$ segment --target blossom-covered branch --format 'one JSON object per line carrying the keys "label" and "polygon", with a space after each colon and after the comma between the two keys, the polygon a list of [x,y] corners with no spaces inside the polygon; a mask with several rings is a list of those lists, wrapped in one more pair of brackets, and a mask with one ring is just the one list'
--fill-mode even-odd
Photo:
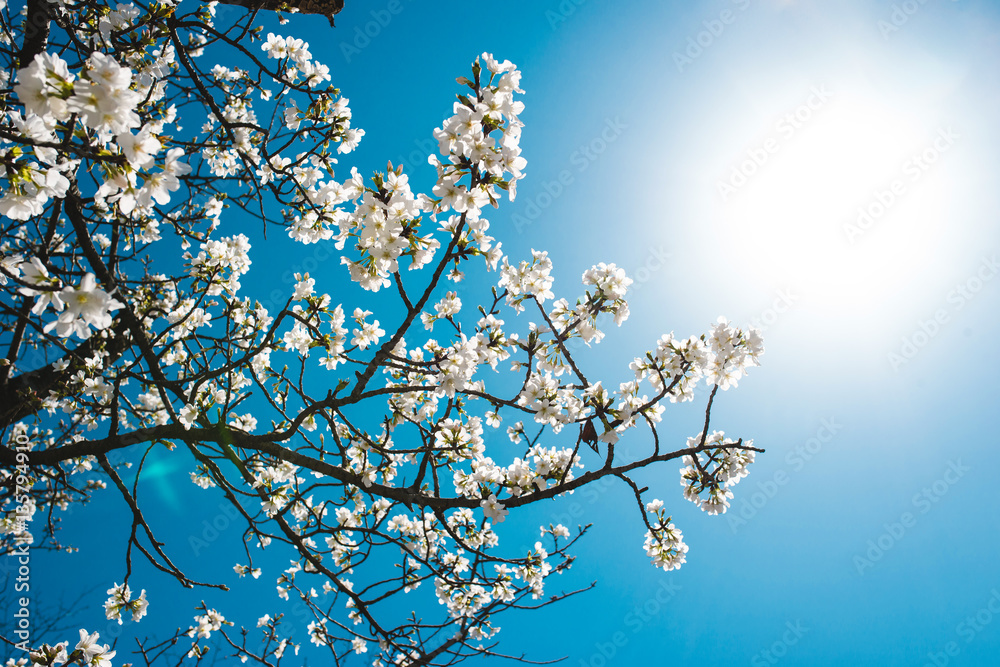
{"label": "blossom-covered branch", "polygon": [[[212,645],[243,661],[275,665],[287,651],[299,651],[281,611],[294,602],[313,646],[337,662],[352,654],[368,654],[376,665],[446,665],[474,655],[496,655],[500,614],[550,605],[579,591],[552,593],[548,579],[573,564],[571,548],[587,527],[538,526],[538,542],[524,550],[502,541],[498,523],[522,521],[520,509],[612,477],[631,487],[637,502],[636,541],[656,566],[674,570],[689,552],[662,501],[634,482],[633,472],[679,460],[682,495],[710,514],[723,513],[759,448],[710,428],[713,401],[760,361],[761,336],[720,319],[700,336],[654,338],[628,367],[628,381],[607,387],[575,350],[602,342],[605,326],[627,321],[630,280],[615,264],[594,263],[577,286],[556,286],[547,252],[511,257],[501,247],[503,201],[514,199],[527,165],[521,154],[521,72],[486,52],[475,59],[435,136],[434,183],[422,193],[399,165],[367,177],[342,163],[363,138],[346,99],[303,39],[262,31],[255,10],[218,23],[213,2],[191,10],[169,2],[104,5],[94,0],[59,0],[45,6],[45,37],[30,22],[3,8],[0,140],[0,291],[1,466],[5,475],[0,552],[28,545],[61,549],[58,514],[111,486],[132,529],[114,545],[124,555],[122,578],[107,583],[106,618],[139,622],[156,599],[132,568],[135,554],[182,587],[225,588],[181,567],[172,545],[158,542],[157,519],[136,490],[148,456],[166,453],[182,465],[194,492],[227,503],[242,529],[246,559],[232,565],[237,576],[274,577],[275,595],[250,629],[230,612],[201,605],[190,628],[164,640],[140,642],[138,653],[151,665],[179,641],[188,660],[201,660]],[[336,256],[342,284],[300,272],[280,300],[262,299],[241,285],[268,234],[302,247],[320,246]],[[48,641],[30,647],[33,664],[108,664],[120,652],[84,628],[78,641]],[[671,443],[658,429],[667,404],[694,400],[699,383],[711,388],[701,430],[683,443]],[[486,286],[480,300],[452,287],[464,281]],[[409,592],[414,614],[399,616],[398,601]],[[615,447],[625,437],[640,445],[628,456]],[[487,446],[491,430],[507,447]],[[274,551],[289,565],[275,569]],[[247,2],[252,10],[275,4]]]}

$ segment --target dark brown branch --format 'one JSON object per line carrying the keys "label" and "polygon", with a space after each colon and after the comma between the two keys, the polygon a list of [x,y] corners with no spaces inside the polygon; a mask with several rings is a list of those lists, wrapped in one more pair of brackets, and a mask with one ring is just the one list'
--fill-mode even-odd
{"label": "dark brown branch", "polygon": [[334,26],[334,16],[344,8],[344,0],[219,0],[224,4],[244,7],[251,10],[286,11],[295,11],[302,14],[316,14],[326,16],[332,26]]}
{"label": "dark brown branch", "polygon": [[0,387],[0,430],[5,429],[14,423],[37,412],[41,407],[42,402],[51,392],[68,386],[70,378],[77,372],[85,368],[85,360],[102,347],[107,354],[106,361],[109,365],[117,361],[131,345],[127,327],[120,318],[116,319],[111,331],[115,334],[106,338],[98,335],[91,336],[59,360],[69,364],[61,371],[55,369],[55,362],[20,374],[11,378]]}
{"label": "dark brown branch", "polygon": [[36,55],[44,52],[49,38],[51,13],[48,0],[27,0],[27,10],[24,33],[24,41],[18,55],[18,68],[23,68],[30,64]]}

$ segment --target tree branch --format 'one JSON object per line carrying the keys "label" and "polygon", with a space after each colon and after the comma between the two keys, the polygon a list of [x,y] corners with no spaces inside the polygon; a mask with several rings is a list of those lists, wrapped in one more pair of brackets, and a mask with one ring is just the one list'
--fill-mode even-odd
{"label": "tree branch", "polygon": [[[331,26],[334,26],[334,16],[344,8],[344,0],[219,0],[224,4],[244,7],[251,10],[286,11],[292,11],[303,14],[316,14],[325,16],[329,21]],[[38,0],[44,3],[46,0]]]}

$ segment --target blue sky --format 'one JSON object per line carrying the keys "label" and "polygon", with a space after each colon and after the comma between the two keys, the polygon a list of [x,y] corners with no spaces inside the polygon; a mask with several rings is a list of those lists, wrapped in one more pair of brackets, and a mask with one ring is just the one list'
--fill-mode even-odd
{"label": "blue sky", "polygon": [[[516,63],[524,73],[523,154],[529,163],[516,200],[492,214],[493,230],[513,260],[543,248],[554,258],[557,295],[574,296],[581,272],[596,262],[615,262],[637,281],[628,322],[583,356],[590,375],[614,383],[628,378],[628,363],[669,330],[681,336],[703,333],[720,314],[739,324],[765,325],[763,365],[718,399],[713,424],[766,449],[736,491],[730,514],[710,517],[682,499],[676,465],[639,475],[667,505],[690,547],[687,564],[670,574],[652,568],[641,547],[643,531],[626,487],[608,485],[530,510],[539,521],[593,522],[573,570],[548,584],[551,591],[598,582],[594,591],[541,611],[499,619],[503,650],[543,661],[568,656],[567,665],[628,665],[652,660],[664,665],[997,665],[1000,652],[1000,502],[997,498],[996,388],[1000,237],[997,174],[1000,6],[989,2],[934,0],[904,2],[775,0],[692,2],[513,1],[501,4],[348,1],[332,32],[316,21],[298,17],[280,31],[305,37],[352,104],[354,124],[367,132],[352,160],[364,174],[402,160],[416,190],[431,184],[428,137],[450,111],[457,78],[483,50]],[[230,580],[239,551],[220,538],[203,549],[189,546],[222,511],[187,480],[187,468],[162,456],[141,489],[157,502],[163,537],[180,545],[178,559],[194,578]],[[46,594],[80,590],[74,566],[109,584],[122,578],[122,544],[88,529],[68,527],[81,554],[43,557]],[[150,628],[187,625],[200,598],[218,600],[221,610],[273,596],[273,572],[225,597],[184,591],[147,571]],[[705,394],[692,406],[668,407],[663,431],[679,445],[700,430]],[[121,501],[110,495],[79,512],[87,523],[124,535]],[[277,240],[268,262],[301,268],[301,251]],[[275,282],[260,254],[244,284],[251,292]],[[100,590],[80,623],[104,630]],[[343,281],[343,269],[332,262],[314,273]]]}

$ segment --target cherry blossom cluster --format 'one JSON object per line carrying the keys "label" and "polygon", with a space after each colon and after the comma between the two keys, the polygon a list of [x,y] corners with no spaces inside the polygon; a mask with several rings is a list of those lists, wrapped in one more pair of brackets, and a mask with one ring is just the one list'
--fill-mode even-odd
{"label": "cherry blossom cluster", "polygon": [[367,290],[376,291],[390,285],[390,276],[399,272],[401,258],[409,258],[409,270],[420,269],[432,260],[441,243],[430,235],[421,236],[421,219],[417,201],[409,187],[408,178],[398,167],[384,178],[378,175],[372,181],[373,187],[367,188],[354,181],[345,186],[346,195],[355,205],[354,210],[339,217],[338,247],[342,247],[349,239],[360,256],[356,261],[344,256],[341,261],[349,268],[351,278]]}
{"label": "cherry blossom cluster", "polygon": [[740,448],[736,445],[752,446],[753,440],[748,440],[742,443],[726,443],[723,431],[715,431],[707,435],[700,434],[687,440],[687,448],[697,448],[701,450],[694,454],[685,455],[682,459],[685,465],[681,470],[681,484],[684,489],[684,497],[692,502],[708,514],[722,514],[730,507],[729,500],[733,498],[731,488],[748,475],[748,465],[754,462],[755,454],[753,450]]}
{"label": "cherry blossom cluster", "polygon": [[[179,188],[178,178],[191,169],[179,160],[182,149],[170,149],[159,171],[151,172],[164,145],[157,136],[172,119],[170,114],[143,125],[136,108],[141,101],[155,101],[156,96],[113,57],[100,52],[92,52],[78,74],[70,71],[66,61],[52,53],[40,53],[18,73],[14,91],[24,105],[25,115],[10,110],[6,115],[11,131],[22,139],[20,147],[5,135],[0,142],[0,153],[3,157],[0,177],[8,179],[0,204],[0,212],[17,221],[39,215],[49,200],[65,198],[82,160],[70,156],[76,153],[91,154],[105,150],[109,158],[99,163],[104,177],[94,197],[100,207],[115,203],[120,213],[130,215],[141,209],[140,218],[155,204],[166,204],[170,198],[169,193]],[[7,256],[6,271],[17,280],[22,272],[20,294],[36,298],[31,312],[39,316],[50,305],[60,314],[57,320],[46,325],[46,331],[54,330],[59,337],[89,338],[92,329],[103,330],[111,326],[113,312],[124,305],[99,286],[93,273],[86,272],[79,285],[65,284],[52,274],[46,258],[35,256],[17,266],[8,261],[20,256]],[[155,221],[141,228],[147,240],[158,238]],[[46,167],[20,159],[34,155]],[[141,173],[145,179],[140,187],[136,176]],[[96,234],[94,240],[102,243],[107,239]]]}
{"label": "cherry blossom cluster", "polygon": [[127,584],[116,584],[106,592],[110,595],[104,605],[106,616],[108,620],[116,620],[122,625],[122,611],[130,611],[132,622],[139,622],[147,612],[148,603],[143,589],[137,598],[132,599],[132,591]]}
{"label": "cherry blossom cluster", "polygon": [[[248,272],[251,264],[249,257],[251,245],[248,238],[243,234],[230,237],[225,237],[218,240],[209,240],[201,244],[201,251],[195,256],[185,252],[184,258],[189,262],[189,273],[199,281],[203,281],[205,295],[214,296],[225,292],[229,295],[236,295],[240,288],[239,277]],[[196,287],[201,285],[196,281]]]}
{"label": "cherry blossom cluster", "polygon": [[[547,371],[542,374],[531,374],[517,399],[519,404],[534,412],[534,420],[539,423],[550,425],[557,434],[564,425],[577,422],[590,414],[590,409],[585,406],[584,400],[572,389],[565,387]],[[540,366],[545,362],[539,362]]]}
{"label": "cherry blossom cluster", "polygon": [[261,125],[252,102],[252,93],[257,92],[262,101],[282,100],[274,108],[288,130],[305,134],[324,128],[334,128],[339,152],[344,153],[354,149],[364,132],[350,127],[351,115],[347,98],[336,98],[337,91],[331,87],[321,88],[304,110],[299,108],[300,99],[292,91],[311,90],[330,80],[329,67],[312,59],[308,44],[297,38],[278,36],[270,33],[260,48],[272,59],[278,60],[278,69],[270,74],[280,88],[276,94],[242,69],[216,65],[211,73],[223,98],[201,128],[210,142],[202,152],[216,176],[232,176],[244,169],[252,170],[261,186],[288,175],[300,186],[297,199],[303,198],[302,191],[311,189],[336,160],[324,153],[300,153],[295,159],[270,152],[270,137]]}
{"label": "cherry blossom cluster", "polygon": [[759,365],[759,357],[763,352],[763,340],[759,330],[752,327],[745,332],[732,326],[724,317],[720,317],[717,323],[712,328],[707,340],[709,351],[709,362],[705,371],[707,382],[718,386],[723,390],[737,386],[738,382],[745,374],[747,368]]}
{"label": "cherry blossom cluster", "polygon": [[703,377],[708,385],[717,385],[722,391],[735,386],[750,367],[759,365],[759,357],[763,352],[763,341],[759,331],[752,327],[745,332],[731,325],[721,316],[708,335],[681,340],[674,337],[673,333],[661,337],[655,350],[647,353],[645,358],[636,358],[630,366],[637,380],[646,380],[658,391],[668,391],[671,402],[693,401],[695,385]]}
{"label": "cherry blossom cluster", "polygon": [[486,498],[481,503],[485,516],[500,523],[506,515],[503,504],[497,501],[496,493],[505,490],[513,497],[545,490],[552,484],[562,484],[574,480],[573,469],[585,467],[580,458],[569,448],[558,449],[554,447],[546,448],[537,444],[529,448],[524,458],[517,457],[506,467],[498,466],[491,458],[479,455],[471,463],[469,472],[457,469],[454,473],[454,484],[456,492],[469,498]]}
{"label": "cherry blossom cluster", "polygon": [[[588,303],[597,302],[599,306],[596,314],[588,306],[576,315],[581,318],[588,314],[589,325],[592,329],[596,326],[594,322],[598,313],[605,312],[610,313],[613,317],[615,324],[620,325],[627,319],[629,314],[628,305],[625,298],[628,287],[632,284],[632,280],[626,276],[625,271],[614,264],[606,264],[602,262],[589,269],[583,274],[582,281],[585,286],[593,286],[595,293],[591,296],[588,290]],[[590,337],[583,335],[585,341]],[[598,335],[595,330],[594,336]]]}
{"label": "cherry blossom cluster", "polygon": [[311,88],[330,80],[329,69],[325,64],[313,62],[308,43],[298,38],[277,36],[269,32],[266,42],[260,48],[266,52],[269,58],[281,60],[287,60],[284,73],[287,80],[294,82],[301,76],[304,83]]}
{"label": "cherry blossom cluster", "polygon": [[[488,203],[496,204],[498,197],[497,188],[507,190],[512,201],[516,194],[516,182],[524,176],[523,172],[526,162],[520,155],[520,140],[522,124],[518,117],[524,107],[523,103],[514,99],[514,93],[524,93],[519,87],[521,74],[510,61],[497,62],[489,53],[485,53],[472,64],[473,79],[462,78],[458,80],[470,88],[471,96],[459,95],[453,106],[453,115],[434,131],[443,160],[431,155],[430,163],[437,168],[438,178],[433,190],[434,197],[422,199],[422,208],[435,214],[450,210],[460,214],[481,209]],[[471,177],[469,183],[462,182],[467,174]]]}
{"label": "cherry blossom cluster", "polygon": [[551,276],[552,264],[547,252],[532,250],[532,258],[531,262],[523,260],[516,266],[510,266],[505,256],[500,272],[499,287],[505,289],[507,296],[507,303],[518,312],[522,312],[524,308],[523,302],[531,297],[541,303],[554,297],[551,288],[554,282]]}
{"label": "cherry blossom cluster", "polygon": [[275,466],[262,465],[261,470],[254,475],[253,488],[263,488],[266,492],[266,499],[261,500],[261,506],[267,515],[272,517],[286,505],[289,499],[295,495],[294,488],[296,484],[304,480],[297,476],[298,466],[287,462],[282,462]]}
{"label": "cherry blossom cluster", "polygon": [[189,627],[186,633],[187,637],[195,638],[195,642],[191,646],[186,655],[187,658],[199,658],[204,656],[207,652],[207,647],[198,642],[199,639],[206,640],[211,638],[213,632],[218,632],[222,629],[224,625],[233,625],[232,621],[227,621],[224,616],[214,609],[205,609],[206,614],[193,617],[196,625]]}
{"label": "cherry blossom cluster", "polygon": [[654,566],[661,568],[665,571],[677,569],[685,562],[688,547],[683,541],[683,533],[671,522],[670,517],[666,516],[662,500],[654,499],[646,504],[646,511],[653,515],[654,520],[645,535],[644,547]]}
{"label": "cherry blossom cluster", "polygon": [[[86,130],[79,135],[86,137],[79,151],[88,155],[97,150],[109,150],[121,156],[122,161],[101,161],[104,178],[94,199],[105,208],[115,203],[124,216],[138,211],[140,217],[150,217],[153,203],[164,205],[180,186],[178,177],[190,172],[190,166],[178,160],[184,152],[177,148],[168,150],[159,171],[151,172],[164,145],[159,135],[175,120],[176,112],[173,106],[144,124],[136,110],[139,103],[154,101],[163,95],[162,89],[150,90],[148,69],[136,80],[131,69],[123,66],[112,56],[95,50],[77,75],[69,71],[67,63],[57,55],[43,53],[36,55],[32,63],[18,71],[15,92],[25,108],[25,117],[14,111],[8,114],[13,129],[33,148],[32,152],[46,167],[42,168],[35,162],[5,162],[4,176],[9,184],[0,203],[0,212],[15,220],[25,220],[40,213],[49,198],[64,198],[81,160],[67,157],[52,147],[58,140],[57,133],[73,129],[69,123],[78,123]],[[152,69],[159,72],[168,67],[173,58],[172,51],[166,50],[158,56]],[[14,159],[28,154],[16,147],[10,149],[0,146],[0,152]],[[150,241],[158,238],[155,221],[151,221],[152,227],[143,231]],[[140,187],[138,179],[140,173],[144,180]]]}
{"label": "cherry blossom cluster", "polygon": [[89,338],[93,329],[98,331],[111,327],[112,313],[125,306],[98,285],[93,273],[86,273],[78,286],[68,285],[62,286],[60,280],[50,276],[45,266],[36,256],[29,261],[11,269],[11,273],[17,278],[23,273],[22,282],[33,287],[22,287],[18,290],[20,294],[34,299],[31,313],[41,316],[50,305],[54,311],[60,313],[57,319],[45,325],[44,331],[55,331],[60,338],[68,338],[74,335],[81,339]]}
{"label": "cherry blossom cluster", "polygon": [[433,314],[425,312],[421,314],[421,320],[427,330],[433,330],[434,323],[438,320],[443,319],[447,320],[452,318],[460,313],[462,307],[462,303],[456,292],[451,292],[447,293],[434,307],[435,313]]}

